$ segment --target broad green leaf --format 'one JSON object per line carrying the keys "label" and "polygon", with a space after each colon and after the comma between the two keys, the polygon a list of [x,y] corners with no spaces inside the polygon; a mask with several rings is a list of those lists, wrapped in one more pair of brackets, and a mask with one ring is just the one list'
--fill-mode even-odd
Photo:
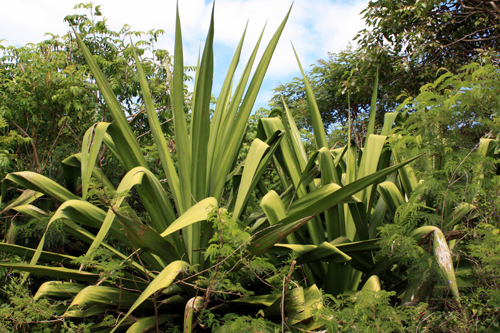
{"label": "broad green leaf", "polygon": [[[210,25],[201,62],[197,72],[197,79],[195,85],[195,94],[193,97],[193,105],[190,137],[191,135],[192,155],[191,178],[192,194],[195,201],[203,200],[207,195],[207,170],[208,163],[207,159],[209,138],[210,138],[210,103],[213,78],[213,50],[214,28],[214,4],[212,10]],[[192,225],[193,233],[196,234],[202,231],[197,225]]]}
{"label": "broad green leaf", "polygon": [[254,305],[258,305],[271,306],[280,296],[276,294],[267,294],[263,295],[249,296],[231,301],[231,303],[244,303]]}
{"label": "broad green leaf", "polygon": [[[81,153],[77,153],[70,156],[62,161],[63,165],[64,165],[68,168],[70,167],[74,169],[73,173],[78,173],[78,177],[82,176],[81,175]],[[104,189],[115,190],[114,186],[104,174],[98,168],[94,167],[92,170],[92,175],[97,182],[102,183]],[[105,138],[110,136],[106,132],[105,134]],[[108,146],[109,142],[106,142],[106,145]]]}
{"label": "broad green leaf", "polygon": [[82,142],[81,165],[82,198],[85,198],[87,193],[88,188],[90,179],[94,168],[98,153],[101,147],[104,136],[110,123],[101,122],[92,126],[87,130],[85,134]]}
{"label": "broad green leaf", "polygon": [[3,202],[6,193],[10,183],[14,183],[31,190],[43,193],[58,200],[58,201],[63,202],[70,200],[80,200],[80,198],[52,180],[46,177],[36,173],[28,171],[16,172],[8,174],[5,178],[2,184],[2,191],[0,203]]}
{"label": "broad green leaf", "polygon": [[[283,104],[289,129],[290,130],[286,132],[289,133],[292,139],[291,141],[293,148],[297,155],[297,158],[300,164],[302,170],[304,170],[306,166],[308,160],[307,156],[302,140],[301,136],[294,119],[289,109],[284,100],[283,95],[281,97]],[[299,158],[300,155],[303,158]]]}
{"label": "broad green leaf", "polygon": [[[297,264],[301,264],[318,261],[338,262],[341,263],[350,261],[351,257],[341,251],[335,246],[328,242],[324,242],[307,252],[302,252],[310,246],[303,248],[298,248],[301,252],[299,256],[296,258]],[[294,247],[289,246],[293,244],[289,244],[277,245],[290,248],[295,251]]]}
{"label": "broad green leaf", "polygon": [[81,290],[85,288],[85,285],[80,284],[71,282],[55,281],[49,281],[42,284],[37,291],[33,298],[35,301],[45,297],[52,299],[61,299],[63,300],[72,298],[78,294]]}
{"label": "broad green leaf", "polygon": [[221,140],[224,133],[220,128],[227,122],[223,122],[231,100],[231,89],[234,79],[235,72],[239,62],[248,24],[247,24],[233,57],[220,92],[210,126],[210,136],[208,146],[208,153],[207,158],[209,174],[210,176],[207,180],[207,190],[212,188],[211,180],[213,167],[217,164],[215,160],[217,153],[217,148],[220,144],[219,140]]}
{"label": "broad green leaf", "polygon": [[[286,211],[281,199],[277,193],[273,190],[270,190],[262,199],[260,205],[264,212],[271,226],[279,224],[280,220],[286,217]],[[293,234],[291,234],[286,238],[288,242],[293,244],[298,242]]]}
{"label": "broad green leaf", "polygon": [[[9,253],[14,254],[28,258],[32,258],[35,253],[34,249],[21,246],[13,244],[0,243],[0,252],[5,253]],[[63,263],[67,264],[76,258],[72,256],[63,254],[49,252],[47,251],[42,251],[40,254],[40,259],[59,263]]]}
{"label": "broad green leaf", "polygon": [[369,291],[376,292],[381,291],[381,285],[380,280],[377,275],[373,275],[369,277],[362,289],[364,291]]}
{"label": "broad green leaf", "polygon": [[[278,149],[275,154],[276,159],[291,179],[299,198],[306,194],[306,190],[304,186],[299,187],[299,185],[302,173],[299,162],[296,155],[292,150],[288,138],[282,141]],[[264,140],[272,136],[277,131],[287,131],[280,119],[276,117],[271,118],[264,118],[259,120],[257,138]]]}
{"label": "broad green leaf", "polygon": [[164,314],[157,316],[150,317],[146,317],[138,319],[135,323],[130,326],[126,332],[129,333],[139,333],[148,332],[156,329],[156,324],[161,325],[165,323],[174,319],[176,317],[173,315]]}
{"label": "broad green leaf", "polygon": [[[300,185],[300,181],[302,177],[302,170],[301,172],[297,156],[292,150],[287,137],[285,140],[282,140],[278,149],[275,154],[275,165],[279,164],[290,178],[294,186],[298,198],[301,198],[306,195],[307,191],[304,185]],[[257,137],[268,137],[277,131],[281,130],[285,130],[284,126],[279,118],[266,118],[259,121]],[[314,244],[319,245],[324,239],[323,233],[324,235],[323,227],[319,220],[314,219],[307,224],[307,229]],[[282,181],[286,180],[281,175]]]}
{"label": "broad green leaf", "polygon": [[48,216],[48,213],[41,209],[35,206],[29,204],[25,204],[25,205],[16,206],[11,208],[11,209],[23,214],[33,217],[37,219],[41,219]]}
{"label": "broad green leaf", "polygon": [[122,227],[125,231],[129,239],[132,241],[136,248],[147,249],[161,258],[166,264],[177,260],[181,257],[177,250],[170,242],[165,239],[158,233],[147,225],[143,224],[141,220],[134,219],[128,216],[117,213],[116,216]]}
{"label": "broad green leaf", "polygon": [[125,197],[122,193],[127,192],[133,187],[140,185],[145,193],[143,196],[143,202],[149,209],[150,215],[154,228],[159,232],[166,229],[169,224],[175,219],[175,214],[168,198],[156,177],[147,169],[142,167],[138,167],[129,171],[122,180],[117,190],[118,196],[111,203],[112,207],[108,210],[107,214],[93,243],[87,251],[87,256],[91,256],[93,252],[97,249],[109,230],[114,221],[115,211],[119,209]]}
{"label": "broad green leaf", "polygon": [[459,294],[457,281],[455,275],[455,269],[454,271],[452,256],[443,233],[439,228],[432,226],[425,226],[416,229],[410,233],[410,237],[414,237],[416,240],[420,240],[432,234],[434,235],[433,246],[433,253],[437,260],[438,265],[443,275],[446,279],[447,284],[451,290],[457,301],[459,301],[460,296]]}
{"label": "broad green leaf", "polygon": [[361,252],[372,251],[380,251],[380,245],[378,244],[379,240],[377,239],[373,239],[369,240],[352,242],[348,239],[344,239],[341,243],[337,243],[336,241],[330,242],[343,252],[349,254],[353,254]]}
{"label": "broad green leaf", "polygon": [[32,273],[38,275],[50,276],[51,277],[63,279],[70,279],[78,281],[95,283],[100,278],[99,274],[95,274],[81,271],[76,269],[71,269],[60,267],[43,266],[28,264],[6,263],[0,263],[0,267],[4,267],[10,269],[26,272]]}
{"label": "broad green leaf", "polygon": [[249,191],[256,172],[261,160],[266,152],[268,151],[269,147],[266,143],[258,139],[254,139],[252,143],[250,149],[246,158],[245,165],[242,176],[242,180],[240,184],[236,201],[235,207],[233,213],[233,215],[237,220],[242,213],[242,209],[248,198],[250,194]]}
{"label": "broad green leaf", "polygon": [[183,332],[186,333],[191,333],[196,324],[195,319],[195,313],[202,309],[204,300],[204,298],[200,296],[196,296],[196,297],[191,298],[187,303],[185,307],[184,318],[184,327]]}
{"label": "broad green leaf", "polygon": [[[67,219],[64,219],[64,230],[69,234],[76,238],[81,240],[88,244],[92,244],[96,236],[90,232],[86,229]],[[127,262],[136,268],[136,272],[143,274],[147,274],[153,278],[157,276],[147,270],[145,271],[143,266],[138,263],[130,258],[130,257],[123,254],[105,242],[102,242],[101,245],[107,249],[112,252],[119,258]],[[42,251],[41,259],[44,259]],[[145,262],[149,262],[146,258]]]}
{"label": "broad green leaf", "polygon": [[395,112],[386,112],[384,115],[384,124],[382,129],[380,135],[385,136],[389,136],[393,125],[396,119],[400,114],[401,113]]}
{"label": "broad green leaf", "polygon": [[203,200],[197,203],[190,208],[169,226],[161,235],[163,237],[170,235],[175,232],[194,223],[207,220],[208,213],[212,211],[213,209],[219,207],[216,199],[212,197]]}
{"label": "broad green leaf", "polygon": [[[0,213],[1,214],[2,214],[8,211],[14,207],[23,206],[23,205],[27,205],[34,201],[40,197],[43,196],[43,193],[37,192],[29,189],[22,191],[21,195],[9,203]],[[3,189],[2,192],[3,194]],[[3,195],[2,198],[3,200]]]}
{"label": "broad green leaf", "polygon": [[[327,209],[325,212],[325,221],[327,236],[328,240],[332,240],[345,234],[345,223],[343,211],[338,206]],[[329,151],[325,146],[319,150],[319,165],[321,172],[321,181],[322,185],[325,185],[333,183],[340,184],[333,157]]]}
{"label": "broad green leaf", "polygon": [[[410,197],[414,191],[418,186],[419,182],[415,174],[415,171],[411,165],[407,165],[400,169],[398,176],[401,182],[403,188],[407,196]],[[398,163],[402,161],[399,156],[394,149],[392,152],[395,162]]]}
{"label": "broad green leaf", "polygon": [[[382,150],[387,137],[379,135],[375,135],[371,134],[373,135],[368,136],[366,140],[357,175],[357,179],[367,176],[376,172],[379,164],[379,160],[382,154]],[[371,207],[370,199],[372,190],[372,184],[356,195],[361,201],[365,203],[367,208],[370,209]]]}
{"label": "broad green leaf", "polygon": [[449,216],[445,217],[445,219],[443,223],[443,229],[446,230],[451,230],[456,223],[462,218],[466,215],[468,214],[475,209],[477,208],[474,205],[464,202],[460,204],[459,204]]}
{"label": "broad green leaf", "polygon": [[[127,217],[118,212],[118,223],[112,223],[109,229],[110,233],[124,244],[129,244],[133,241],[133,247],[137,249],[141,248],[148,249],[152,251],[168,262],[176,260],[180,257],[173,246],[155,231],[143,223],[132,216]],[[60,206],[49,222],[49,224],[58,219],[63,218],[82,223],[91,227],[100,229],[107,213],[87,202],[73,200],[67,202]],[[39,253],[43,247],[44,238],[42,238],[36,252]],[[151,264],[155,263],[147,262]]]}
{"label": "broad green leaf", "polygon": [[[494,152],[496,144],[496,140],[492,139],[486,139],[482,138],[477,149],[477,154],[482,157],[493,157]],[[483,183],[484,179],[484,173],[485,167],[483,163],[478,163],[474,168],[474,174],[472,182],[478,186],[481,187]]]}
{"label": "broad green leaf", "polygon": [[156,292],[169,287],[179,274],[183,272],[188,266],[187,262],[180,261],[176,261],[171,263],[154,279],[130,308],[126,315],[122,318],[111,332],[111,333],[115,331],[132,312],[140,305],[152,295]]}
{"label": "broad green leaf", "polygon": [[389,181],[382,182],[378,186],[378,190],[382,197],[389,210],[393,216],[396,214],[396,210],[402,205],[406,203],[406,202],[401,193],[397,187],[393,182]]}
{"label": "broad green leaf", "polygon": [[[87,317],[87,312],[90,308],[97,307],[101,308],[102,305],[105,305],[103,312],[109,310],[111,306],[115,306],[119,308],[128,308],[136,302],[140,294],[124,290],[120,288],[96,285],[97,286],[89,286],[81,290],[74,298],[63,316],[74,317]],[[151,307],[153,304],[147,304]],[[92,311],[95,314],[100,313]]]}
{"label": "broad green leaf", "polygon": [[[348,203],[349,209],[351,216],[356,228],[357,234],[360,240],[368,240],[369,236],[368,235],[368,217],[366,213],[366,206],[362,201],[357,200],[357,202],[352,202]],[[352,197],[355,198],[357,197]]]}

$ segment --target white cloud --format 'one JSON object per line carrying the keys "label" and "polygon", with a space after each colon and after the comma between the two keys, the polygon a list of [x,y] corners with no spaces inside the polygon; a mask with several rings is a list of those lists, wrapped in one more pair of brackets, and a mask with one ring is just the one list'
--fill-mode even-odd
{"label": "white cloud", "polygon": [[[359,13],[367,5],[368,0],[343,1],[339,0],[296,0],[270,66],[263,90],[269,91],[281,81],[283,83],[300,74],[290,42],[294,44],[305,70],[319,59],[327,58],[327,52],[338,52],[345,48],[347,44],[364,25]],[[215,6],[215,65],[216,75],[213,90],[220,88],[233,53],[248,21],[248,28],[240,65],[245,64],[266,22],[267,24],[260,50],[260,55],[291,6],[291,0],[217,0]],[[40,0],[36,1],[20,0],[13,1],[3,0],[0,16],[0,39],[8,39],[1,44],[21,46],[29,42],[38,42],[43,40],[45,31],[63,35],[70,30],[63,19],[67,14],[85,13],[85,9],[73,10],[74,5],[85,0]],[[125,24],[129,24],[132,30],[146,31],[152,29],[163,29],[167,33],[160,37],[158,46],[173,52],[175,25],[175,0],[93,0],[97,4],[102,4],[101,10],[108,24],[113,30],[118,30]],[[185,65],[195,65],[200,47],[205,39],[209,24],[212,4],[203,0],[179,0],[185,55]]]}

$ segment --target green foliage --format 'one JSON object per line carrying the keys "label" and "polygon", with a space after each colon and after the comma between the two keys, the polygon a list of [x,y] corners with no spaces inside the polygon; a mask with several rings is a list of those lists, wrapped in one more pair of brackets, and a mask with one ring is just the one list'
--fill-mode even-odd
{"label": "green foliage", "polygon": [[92,257],[81,256],[73,260],[72,263],[79,265],[83,269],[87,270],[91,272],[95,272],[99,274],[101,280],[109,280],[110,282],[119,283],[119,279],[123,277],[125,271],[131,266],[126,261],[117,259],[114,253],[105,248],[99,248],[92,255]]}
{"label": "green foliage", "polygon": [[280,327],[277,325],[263,318],[253,318],[249,316],[242,316],[229,313],[223,316],[220,321],[214,320],[208,321],[208,327],[211,327],[212,332],[219,333],[235,333],[240,332],[247,333],[270,332],[280,332]]}
{"label": "green foliage", "polygon": [[374,292],[370,291],[361,291],[355,295],[337,298],[334,298],[327,295],[323,296],[323,307],[316,312],[315,317],[325,328],[329,332],[413,332],[420,329],[425,329],[425,322],[422,326],[420,320],[425,313],[427,304],[422,303],[414,307],[392,307],[390,298],[396,293],[383,291]]}
{"label": "green foliage", "polygon": [[[0,170],[3,179],[6,172],[28,169],[59,179],[61,171],[57,161],[78,151],[73,142],[80,143],[84,132],[92,123],[109,119],[110,115],[104,104],[103,98],[89,72],[89,68],[78,51],[76,40],[70,35],[58,36],[52,34],[50,39],[37,44],[29,44],[22,47],[0,46],[0,118],[0,142],[3,150],[0,156]],[[91,4],[78,4],[74,9],[85,9],[88,14],[67,16],[65,20],[70,24],[77,25],[86,45],[93,50],[102,69],[111,82],[111,85],[131,123],[138,135],[146,134],[149,130],[142,105],[138,75],[130,69],[133,65],[133,54],[129,47],[127,34],[142,38],[136,42],[137,52],[152,56],[143,58],[142,63],[148,77],[160,119],[162,123],[171,118],[170,99],[164,85],[168,80],[165,66],[169,66],[170,58],[168,51],[154,47],[157,39],[164,31],[152,30],[147,32],[133,31],[126,25],[118,32],[110,30],[98,7]],[[162,127],[168,132],[168,121]],[[145,135],[142,140],[148,140],[149,136]]]}
{"label": "green foliage", "polygon": [[469,177],[472,171],[477,171],[476,165],[483,165],[484,179],[489,188],[494,171],[492,153],[482,154],[478,152],[480,138],[494,137],[500,131],[498,114],[500,106],[498,81],[500,73],[497,67],[491,64],[472,63],[463,67],[459,74],[454,75],[447,71],[434,82],[423,86],[419,95],[414,98],[409,98],[399,107],[409,115],[407,120],[397,131],[393,141],[393,146],[402,157],[421,153],[425,153],[424,157],[418,161],[415,167],[416,175],[425,181],[419,190],[428,206],[433,205],[441,211],[448,209],[446,205],[456,205],[464,200],[464,195],[469,195],[469,202],[476,193],[484,190],[482,182],[478,183]]}
{"label": "green foliage", "polygon": [[65,302],[56,302],[45,298],[34,300],[25,284],[20,281],[23,279],[14,273],[9,273],[6,280],[1,290],[8,296],[8,302],[0,305],[0,332],[15,332],[49,333],[56,329],[64,333],[74,332],[87,333],[91,332],[90,328],[94,323],[84,322],[79,323],[60,317],[66,306]]}

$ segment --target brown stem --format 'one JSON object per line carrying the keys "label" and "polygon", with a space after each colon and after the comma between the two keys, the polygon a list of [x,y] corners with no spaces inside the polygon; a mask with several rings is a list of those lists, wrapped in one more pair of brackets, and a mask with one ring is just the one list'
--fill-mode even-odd
{"label": "brown stem", "polygon": [[285,301],[286,291],[288,287],[296,262],[297,261],[293,260],[288,274],[287,276],[283,278],[283,285],[281,303],[281,307],[282,327],[282,333],[285,333],[286,318],[285,317]]}

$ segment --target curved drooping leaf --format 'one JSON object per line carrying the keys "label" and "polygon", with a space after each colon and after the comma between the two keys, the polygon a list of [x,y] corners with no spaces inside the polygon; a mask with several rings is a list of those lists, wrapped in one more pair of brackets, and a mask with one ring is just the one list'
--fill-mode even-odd
{"label": "curved drooping leaf", "polygon": [[402,205],[406,203],[406,202],[401,193],[397,187],[393,182],[389,181],[382,182],[378,186],[378,190],[382,197],[389,210],[393,216],[396,214],[396,210]]}
{"label": "curved drooping leaf", "polygon": [[145,317],[138,320],[128,328],[127,333],[140,333],[152,331],[156,328],[156,324],[161,325],[176,318],[177,317],[173,315],[164,314],[157,316],[149,317]]}
{"label": "curved drooping leaf", "polygon": [[25,204],[25,205],[16,206],[11,208],[11,209],[23,214],[27,215],[37,219],[40,219],[48,216],[47,212],[35,206],[29,204]]}
{"label": "curved drooping leaf", "polygon": [[[14,254],[28,258],[32,258],[35,253],[34,249],[21,246],[13,244],[0,243],[0,252],[5,253],[10,253]],[[56,253],[46,251],[42,251],[39,257],[43,260],[51,261],[61,263],[68,263],[77,258],[72,256]]]}
{"label": "curved drooping leaf", "polygon": [[377,292],[382,290],[381,287],[380,279],[375,275],[370,276],[362,288],[363,291],[368,291]]}
{"label": "curved drooping leaf", "polygon": [[[65,175],[66,183],[67,188],[68,186],[68,182],[73,182],[74,184],[72,186],[76,187],[76,182],[77,178],[81,177],[81,153],[77,153],[70,156],[62,161],[63,168],[72,168],[71,174],[67,178]],[[94,167],[92,170],[92,175],[97,182],[102,183],[104,189],[105,188],[111,190],[115,190],[114,186],[104,174],[98,168]],[[109,147],[109,143],[105,143]]]}
{"label": "curved drooping leaf", "polygon": [[183,332],[186,333],[192,333],[196,323],[195,318],[196,320],[195,313],[197,312],[201,309],[203,304],[204,298],[200,296],[196,296],[196,297],[191,298],[187,303],[185,307],[184,318],[184,325]]}
{"label": "curved drooping leaf", "polygon": [[177,231],[194,223],[207,220],[207,216],[213,209],[219,207],[216,199],[212,197],[203,200],[197,203],[190,208],[169,226],[161,235],[162,237],[166,237]]}
{"label": "curved drooping leaf", "polygon": [[[259,153],[257,153],[251,156],[249,152],[245,161],[245,167],[241,179],[236,200],[236,204],[233,210],[233,217],[240,218],[246,206],[248,200],[251,194],[261,180],[261,177],[269,164],[272,157],[279,146],[284,134],[282,131],[277,131],[268,138],[264,144],[258,139],[254,139],[256,152],[259,147],[261,151],[267,144],[267,147],[259,159],[258,157]],[[249,170],[246,164],[250,159]]]}
{"label": "curved drooping leaf", "polygon": [[85,134],[82,142],[81,165],[81,175],[82,197],[86,198],[85,197],[87,193],[89,183],[102,142],[105,134],[110,123],[101,122],[94,125],[87,130]]}
{"label": "curved drooping leaf", "polygon": [[[22,192],[20,196],[15,199],[0,212],[1,215],[14,207],[16,207],[30,204],[32,202],[42,196],[43,196],[43,193],[38,192],[28,189]],[[3,194],[3,189],[2,192]]]}
{"label": "curved drooping leaf", "polygon": [[248,199],[250,187],[258,166],[259,166],[261,160],[269,148],[269,145],[259,139],[255,139],[252,143],[246,159],[245,166],[243,171],[242,180],[240,184],[236,201],[235,207],[233,213],[235,218],[238,218],[242,212],[243,205]]}
{"label": "curved drooping leaf", "polygon": [[252,256],[258,256],[262,254],[267,250],[298,229],[307,223],[314,216],[310,216],[287,224],[280,223],[263,230],[253,239],[248,249]]}
{"label": "curved drooping leaf", "polygon": [[[94,235],[86,229],[67,219],[64,219],[64,230],[69,234],[76,238],[81,240],[88,244],[92,244],[95,239],[95,235]],[[126,261],[131,265],[135,267],[137,272],[141,274],[146,274],[153,278],[157,276],[150,272],[138,263],[130,258],[130,257],[123,254],[113,247],[109,245],[105,242],[102,242],[101,245],[113,253],[116,257],[120,258],[124,261]],[[43,260],[43,251],[41,257]],[[149,261],[145,259],[146,262],[150,262]]]}
{"label": "curved drooping leaf", "polygon": [[66,279],[70,279],[78,281],[95,283],[100,278],[99,274],[90,273],[82,271],[75,269],[71,269],[60,267],[43,266],[37,265],[27,264],[5,263],[0,263],[0,267],[3,267],[15,270],[32,273],[38,275],[43,275],[52,277],[57,278]]}
{"label": "curved drooping leaf", "polygon": [[[88,310],[91,309],[92,314],[97,314],[96,310],[92,309],[96,307],[100,309],[103,308],[103,312],[109,310],[109,306],[115,306],[119,308],[128,308],[135,303],[140,294],[113,287],[98,285],[100,286],[88,286],[81,290],[74,298],[69,307],[64,314],[64,316],[73,317],[84,317],[88,316]],[[149,304],[150,308],[153,304]],[[105,304],[105,308],[101,306]],[[144,301],[142,304],[145,305]]]}
{"label": "curved drooping leaf", "polygon": [[477,208],[474,205],[464,202],[457,206],[449,216],[445,217],[445,219],[443,222],[443,230],[451,230],[456,223],[462,218],[466,215],[468,214],[475,209]]}
{"label": "curved drooping leaf", "polygon": [[170,223],[175,219],[175,214],[168,198],[156,177],[147,169],[142,167],[136,167],[128,172],[122,180],[117,189],[118,197],[114,198],[111,203],[112,207],[109,209],[97,235],[94,241],[87,251],[87,256],[91,256],[97,247],[98,248],[111,227],[115,217],[114,211],[119,209],[125,197],[122,193],[128,192],[133,186],[141,186],[146,194],[143,195],[143,202],[150,199],[150,206],[155,206],[158,208],[149,210],[156,213],[150,215],[153,225],[158,232],[165,230]]}
{"label": "curved drooping leaf", "polygon": [[[109,229],[110,233],[124,244],[129,244],[132,240],[133,246],[137,249],[141,248],[147,249],[155,253],[168,262],[177,260],[179,257],[174,247],[158,233],[132,216],[128,217],[120,213],[117,215],[119,223],[112,223]],[[58,219],[63,218],[82,223],[91,227],[100,229],[107,214],[99,208],[85,201],[72,200],[67,202],[60,206],[49,222],[48,228],[52,222]],[[44,239],[43,237],[36,251],[40,251],[43,246]],[[148,262],[153,265],[153,262]]]}
{"label": "curved drooping leaf", "polygon": [[141,304],[153,294],[156,292],[169,287],[179,274],[185,270],[188,266],[187,262],[180,261],[176,261],[169,264],[149,285],[140,296],[133,304],[130,308],[126,315],[122,318],[111,332],[111,333],[115,331],[130,314]]}
{"label": "curved drooping leaf", "polygon": [[0,204],[3,202],[5,195],[10,184],[14,183],[28,189],[45,194],[56,199],[61,202],[64,202],[68,200],[80,200],[81,198],[75,195],[51,179],[36,173],[28,171],[16,172],[8,174],[5,178],[2,185],[2,190]]}
{"label": "curved drooping leaf", "polygon": [[77,295],[77,294],[87,286],[80,284],[72,282],[56,281],[49,281],[42,284],[38,289],[36,293],[33,298],[35,301],[44,297],[55,299],[70,299]]}
{"label": "curved drooping leaf", "polygon": [[433,243],[433,252],[439,267],[456,300],[459,301],[460,295],[459,296],[458,286],[453,265],[453,259],[443,232],[439,228],[432,226],[425,226],[416,229],[410,233],[410,236],[416,238],[414,239],[419,240],[433,234],[434,238]]}
{"label": "curved drooping leaf", "polygon": [[[304,321],[305,322],[313,316],[316,311],[322,307],[321,296],[321,292],[316,285],[305,288],[300,287],[291,289],[286,291],[284,307],[287,321],[290,324],[294,325]],[[279,315],[281,314],[282,302],[282,298],[280,297],[273,302],[269,307],[264,310],[265,316]]]}
{"label": "curved drooping leaf", "polygon": [[[279,224],[280,220],[286,217],[286,211],[282,201],[278,194],[274,190],[270,190],[261,200],[260,205],[264,212],[267,218],[269,223],[271,226]],[[286,239],[290,244],[298,243],[294,235],[290,233]]]}

